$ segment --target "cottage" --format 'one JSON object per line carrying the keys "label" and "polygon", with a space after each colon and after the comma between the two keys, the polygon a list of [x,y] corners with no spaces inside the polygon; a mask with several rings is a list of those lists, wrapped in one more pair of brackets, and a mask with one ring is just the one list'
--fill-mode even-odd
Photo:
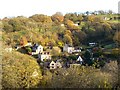
{"label": "cottage", "polygon": [[49,66],[51,70],[52,69],[56,69],[57,67],[55,62],[53,61],[52,61]]}
{"label": "cottage", "polygon": [[34,44],[32,48],[32,55],[35,55],[40,53],[43,52],[43,46],[36,44]]}
{"label": "cottage", "polygon": [[63,51],[65,51],[69,53],[72,53],[74,51],[74,47],[71,46],[67,44],[65,44],[64,48],[63,46]]}
{"label": "cottage", "polygon": [[78,63],[79,61],[81,65],[83,62],[83,60],[80,55],[77,60]]}
{"label": "cottage", "polygon": [[92,42],[94,43],[89,43],[89,46],[94,46],[98,43],[96,43]]}
{"label": "cottage", "polygon": [[51,54],[48,52],[42,52],[38,54],[38,59],[42,61],[47,60],[45,59],[50,60],[51,60]]}
{"label": "cottage", "polygon": [[52,69],[62,68],[62,67],[61,63],[57,60],[58,61],[52,61],[49,66],[51,70]]}

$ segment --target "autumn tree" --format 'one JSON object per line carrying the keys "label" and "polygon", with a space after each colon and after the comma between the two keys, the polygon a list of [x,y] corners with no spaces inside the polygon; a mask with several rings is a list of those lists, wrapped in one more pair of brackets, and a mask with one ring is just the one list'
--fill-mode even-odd
{"label": "autumn tree", "polygon": [[36,14],[30,17],[29,18],[35,21],[36,23],[37,21],[38,29],[41,30],[45,30],[45,31],[50,29],[52,25],[52,21],[50,16],[45,15],[41,14]]}
{"label": "autumn tree", "polygon": [[66,15],[65,13],[65,17],[64,15],[65,20],[71,20],[71,21],[75,22],[81,19],[81,18],[80,16],[78,20],[78,18],[77,13],[67,13]]}
{"label": "autumn tree", "polygon": [[64,18],[64,17],[61,12],[56,12],[55,14],[50,17],[52,18],[53,22],[58,23],[58,24],[63,22]]}
{"label": "autumn tree", "polygon": [[79,46],[80,44],[84,43],[85,39],[86,41],[86,37],[87,37],[85,32],[81,31],[75,31],[73,34],[73,42],[75,46]]}
{"label": "autumn tree", "polygon": [[65,34],[63,39],[64,43],[66,43],[72,45],[73,42],[71,37],[67,34]]}
{"label": "autumn tree", "polygon": [[12,25],[8,24],[8,22],[3,22],[3,30],[6,32],[13,32],[13,28]]}
{"label": "autumn tree", "polygon": [[78,26],[75,26],[74,22],[70,20],[66,20],[65,24],[66,24],[68,29],[71,30],[78,30],[79,29]]}
{"label": "autumn tree", "polygon": [[15,18],[11,18],[8,22],[13,28],[14,33],[16,31],[24,30],[28,30],[27,29],[25,25],[25,24],[27,21],[22,18],[17,17]]}
{"label": "autumn tree", "polygon": [[2,87],[3,89],[8,88],[35,88],[42,78],[42,73],[40,68],[35,59],[29,56],[24,55],[18,52],[12,51],[12,53],[8,52],[7,52],[4,50],[2,50],[3,54],[2,65]]}
{"label": "autumn tree", "polygon": [[46,15],[40,14],[36,14],[34,15],[30,17],[28,17],[36,21],[37,22],[47,23],[51,23],[52,21],[50,17]]}
{"label": "autumn tree", "polygon": [[77,22],[78,20],[81,24],[82,19],[83,21],[83,17],[80,13],[78,16]]}
{"label": "autumn tree", "polygon": [[28,42],[26,38],[26,37],[23,36],[20,41],[20,45],[25,46]]}

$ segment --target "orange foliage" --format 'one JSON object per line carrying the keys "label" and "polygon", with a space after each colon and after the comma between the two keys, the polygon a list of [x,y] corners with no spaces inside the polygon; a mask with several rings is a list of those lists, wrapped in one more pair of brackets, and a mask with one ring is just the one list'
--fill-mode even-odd
{"label": "orange foliage", "polygon": [[20,45],[25,46],[28,42],[26,38],[27,37],[22,37],[20,41]]}

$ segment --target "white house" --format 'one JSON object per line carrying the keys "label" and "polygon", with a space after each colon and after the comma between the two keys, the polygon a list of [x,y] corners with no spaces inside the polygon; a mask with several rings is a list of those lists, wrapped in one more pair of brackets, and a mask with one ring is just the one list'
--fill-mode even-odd
{"label": "white house", "polygon": [[60,62],[59,61],[53,62],[55,61],[52,61],[49,66],[51,70],[52,69],[62,68],[62,66]]}
{"label": "white house", "polygon": [[83,62],[83,60],[80,55],[77,60],[79,62],[80,62],[81,65]]}
{"label": "white house", "polygon": [[35,55],[40,53],[43,52],[43,46],[36,44],[34,44],[32,48],[32,55]]}
{"label": "white house", "polygon": [[63,51],[65,51],[69,53],[72,53],[74,51],[74,47],[70,46],[67,44],[65,44],[63,48]]}
{"label": "white house", "polygon": [[51,70],[52,69],[56,69],[57,67],[55,62],[53,61],[52,61],[49,66]]}
{"label": "white house", "polygon": [[93,43],[89,43],[89,46],[94,46],[98,43],[91,42]]}
{"label": "white house", "polygon": [[48,52],[42,52],[38,54],[38,59],[42,61],[47,60],[45,59],[50,60],[51,60],[51,54]]}

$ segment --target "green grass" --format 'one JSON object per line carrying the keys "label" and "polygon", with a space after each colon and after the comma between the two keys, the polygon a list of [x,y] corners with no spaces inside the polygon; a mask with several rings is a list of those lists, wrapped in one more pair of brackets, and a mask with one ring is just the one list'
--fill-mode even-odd
{"label": "green grass", "polygon": [[120,23],[120,20],[110,20],[106,22],[115,23]]}

